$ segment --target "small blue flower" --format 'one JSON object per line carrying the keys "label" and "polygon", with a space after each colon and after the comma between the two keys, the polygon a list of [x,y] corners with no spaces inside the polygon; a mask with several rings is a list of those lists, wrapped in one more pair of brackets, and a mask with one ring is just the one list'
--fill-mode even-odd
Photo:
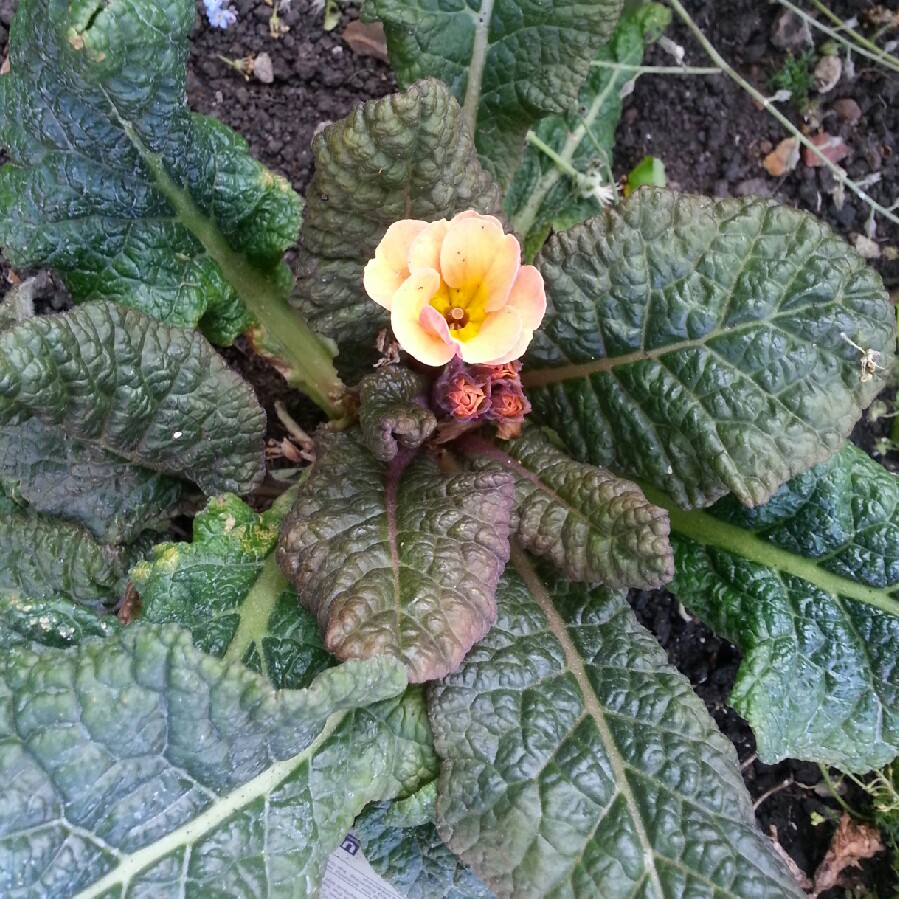
{"label": "small blue flower", "polygon": [[236,21],[237,16],[234,10],[230,8],[223,8],[222,5],[223,0],[204,0],[204,4],[208,20],[211,26],[222,29],[226,29]]}

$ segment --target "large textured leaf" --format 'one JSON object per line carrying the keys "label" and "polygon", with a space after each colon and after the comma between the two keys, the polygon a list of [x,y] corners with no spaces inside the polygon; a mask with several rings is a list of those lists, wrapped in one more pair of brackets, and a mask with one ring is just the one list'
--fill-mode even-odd
{"label": "large textured leaf", "polygon": [[387,466],[374,460],[354,433],[324,431],[317,438],[317,461],[284,524],[277,554],[282,571],[297,585],[302,602],[316,613],[328,649],[341,658],[389,654],[404,661],[413,683],[440,677],[458,666],[468,649],[487,632],[495,616],[494,589],[508,557],[509,524],[514,491],[511,477],[504,472],[482,472],[444,476],[428,457],[410,462],[411,451],[403,451]]}
{"label": "large textured leaf", "polygon": [[404,93],[365,103],[314,139],[316,171],[308,192],[308,209],[303,223],[301,266],[296,303],[313,327],[338,342],[341,354],[337,361],[344,371],[359,373],[375,359],[375,335],[388,323],[387,313],[363,292],[362,271],[390,224],[405,218],[434,221],[470,208],[486,214],[501,214],[502,202],[496,186],[479,164],[473,143],[462,126],[460,109],[446,87],[433,79],[417,84]]}
{"label": "large textured leaf", "polygon": [[168,521],[168,513],[180,498],[181,487],[177,480],[129,463],[106,451],[66,436],[60,429],[36,419],[30,419],[22,424],[0,427],[0,483],[7,494],[35,511],[67,518],[83,525],[102,543],[128,543],[146,529],[162,529]]}
{"label": "large textured leaf", "polygon": [[[612,184],[611,161],[616,128],[622,107],[621,89],[638,75],[646,41],[654,40],[670,22],[671,12],[659,3],[639,3],[625,9],[611,39],[595,55],[590,73],[579,92],[576,103],[564,114],[544,117],[533,128],[534,135],[577,171],[586,176],[600,175],[606,188]],[[517,232],[525,237],[525,253],[530,259],[539,250],[551,227],[558,232],[584,221],[601,211],[602,205],[596,196],[574,182],[542,149],[530,144],[526,149],[505,199],[505,208]]]}
{"label": "large textured leaf", "polygon": [[0,505],[0,595],[24,601],[65,597],[77,603],[97,609],[114,604],[123,597],[129,566],[139,559],[141,552],[139,547],[110,546],[100,543],[84,528],[62,519],[19,510],[4,497]]}
{"label": "large textured leaf", "polygon": [[354,831],[362,844],[367,861],[407,899],[492,899],[495,894],[479,880],[470,869],[466,868],[441,840],[433,823],[433,816],[436,799],[436,783],[432,782],[412,797],[392,803],[374,804],[365,809],[354,824]]}
{"label": "large textured leaf", "polygon": [[424,377],[398,365],[388,365],[362,379],[359,385],[360,410],[359,415],[361,431],[366,444],[374,457],[385,462],[394,458],[401,448],[413,449],[419,446],[432,434],[437,424],[436,418],[427,406],[428,382]]}
{"label": "large textured leaf", "polygon": [[467,455],[479,467],[486,464],[495,469],[509,472],[515,479],[515,499],[514,536],[523,547],[550,560],[572,580],[602,583],[611,587],[649,587],[665,585],[673,576],[673,558],[668,538],[670,531],[667,512],[649,503],[636,485],[616,477],[603,469],[573,461],[536,428],[528,428],[520,438],[494,446],[476,438],[464,444]]}
{"label": "large textured leaf", "polygon": [[508,570],[498,590],[499,619],[485,640],[472,650],[459,671],[431,689],[431,716],[437,752],[443,758],[437,808],[438,828],[452,848],[502,897],[630,897],[634,896],[797,897],[802,895],[755,825],[732,745],[722,736],[685,679],[671,668],[655,640],[637,624],[621,594],[540,579],[518,550],[512,556],[520,573]]}
{"label": "large textured leaf", "polygon": [[76,300],[115,299],[168,323],[192,326],[200,323],[212,341],[228,343],[245,327],[257,305],[288,293],[291,276],[280,260],[284,249],[295,241],[300,219],[301,201],[283,178],[273,175],[249,157],[245,141],[215,120],[190,114],[185,102],[185,65],[189,48],[187,36],[197,14],[193,0],[77,0],[21,0],[11,34],[10,71],[0,79],[0,138],[13,162],[0,172],[0,243],[12,263],[48,265],[61,271]]}
{"label": "large textured leaf", "polygon": [[317,888],[330,852],[367,800],[388,798],[401,790],[392,770],[399,744],[388,721],[405,683],[402,667],[390,659],[355,661],[323,673],[307,691],[276,691],[259,675],[199,653],[185,632],[137,623],[105,641],[90,641],[73,650],[33,652],[19,646],[0,656],[0,694],[5,712],[0,727],[0,764],[5,786],[0,839],[0,892],[5,897],[69,897],[84,889],[94,896],[310,896]]}
{"label": "large textured leaf", "polygon": [[34,318],[0,335],[0,425],[20,424],[32,417],[58,427],[67,434],[104,449],[125,460],[159,471],[191,478],[207,493],[231,490],[248,493],[263,476],[262,438],[266,419],[249,386],[231,370],[199,333],[160,324],[140,313],[101,301],[64,314]]}
{"label": "large textured leaf", "polygon": [[0,595],[0,648],[5,650],[15,645],[33,642],[46,646],[59,647],[74,646],[89,637],[104,637],[115,633],[120,627],[117,617],[111,615],[98,615],[91,610],[74,604],[66,597],[52,597],[44,599],[24,599],[15,595]]}
{"label": "large textured leaf", "polygon": [[883,766],[899,753],[899,673],[895,662],[899,640],[899,490],[897,478],[850,445],[831,460],[791,480],[765,505],[749,512],[726,499],[707,512],[672,511],[672,528],[677,532],[675,593],[688,607],[743,650],[744,656],[730,701],[753,727],[760,757],[769,763],[788,756],[812,760],[860,772]]}
{"label": "large textured leaf", "polygon": [[838,452],[855,421],[883,384],[883,371],[866,372],[861,365],[862,353],[848,341],[881,354],[877,360],[889,370],[894,356],[895,316],[878,276],[856,253],[813,217],[761,199],[713,200],[644,187],[615,209],[552,239],[536,262],[545,277],[550,307],[527,357],[525,383],[539,419],[554,426],[575,457],[649,481],[683,505],[704,506],[730,491],[748,506],[766,501],[785,480]]}
{"label": "large textured leaf", "polygon": [[279,528],[290,502],[280,502],[268,512],[257,514],[232,494],[212,499],[193,521],[193,542],[166,543],[155,546],[151,559],[131,569],[131,579],[141,596],[142,619],[156,623],[174,622],[191,630],[196,647],[210,654],[244,662],[246,666],[265,675],[276,688],[301,689],[332,663],[319,635],[314,615],[300,605],[295,591],[278,569],[273,556]]}
{"label": "large textured leaf", "polygon": [[475,139],[482,162],[496,175],[501,184],[508,185],[519,159],[528,126],[547,114],[562,114],[575,99],[595,51],[609,38],[621,10],[621,0],[549,0],[540,3],[515,0],[412,0],[368,0],[365,10],[383,20],[392,64],[402,85],[433,75],[448,85],[465,111],[465,120]]}

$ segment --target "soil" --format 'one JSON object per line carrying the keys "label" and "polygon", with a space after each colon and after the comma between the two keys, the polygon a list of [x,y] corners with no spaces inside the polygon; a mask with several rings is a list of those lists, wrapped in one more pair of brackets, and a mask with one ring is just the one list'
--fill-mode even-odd
{"label": "soil", "polygon": [[[311,138],[324,125],[349,113],[356,103],[391,92],[396,87],[388,66],[376,58],[356,56],[340,38],[341,30],[358,15],[355,6],[344,6],[341,23],[330,33],[322,29],[322,15],[306,0],[295,0],[278,14],[288,30],[276,41],[269,32],[272,9],[261,0],[234,0],[238,22],[225,32],[209,27],[198,0],[198,20],[193,32],[187,84],[188,100],[193,110],[217,117],[246,138],[254,155],[304,193],[312,173]],[[899,286],[899,259],[889,257],[899,244],[899,227],[879,218],[872,232],[866,207],[848,192],[841,203],[830,173],[802,164],[779,179],[769,176],[760,163],[787,132],[725,75],[684,77],[642,76],[625,104],[614,157],[615,176],[625,174],[647,154],[664,160],[670,185],[685,191],[722,195],[763,194],[816,214],[852,243],[861,234],[875,239],[882,255],[873,261],[891,292]],[[654,632],[673,663],[689,678],[722,730],[734,742],[762,831],[773,834],[802,870],[811,876],[827,850],[840,811],[815,765],[788,761],[771,767],[757,761],[750,727],[726,705],[740,660],[739,651],[683,612],[667,592],[633,592],[631,602],[642,623]],[[780,108],[801,128],[813,134],[818,128],[841,138],[852,152],[842,164],[855,180],[870,178],[869,194],[885,207],[895,203],[899,171],[899,79],[859,59],[853,79],[845,76],[833,90],[802,111],[782,104]],[[770,77],[783,67],[787,54],[771,42],[772,29],[781,7],[757,0],[684,0],[684,5],[723,56],[766,96]],[[278,441],[285,434],[273,411],[278,398],[305,427],[314,424],[315,412],[285,386],[279,376],[238,342],[224,355],[254,385],[270,416],[270,437]],[[864,864],[857,881],[881,897],[898,896],[886,852]],[[252,76],[247,79],[220,57],[236,61],[262,53],[271,56],[273,80],[267,84]],[[46,310],[65,308],[68,297],[57,277],[42,273],[37,299]],[[676,25],[667,34],[686,50],[687,64],[710,64],[686,28]],[[888,425],[862,420],[852,439],[869,451]],[[827,5],[842,17],[861,16],[873,5],[869,0],[835,0]],[[15,0],[0,0],[0,51],[4,54]],[[859,106],[860,118],[853,122],[836,112],[849,98]],[[671,66],[672,57],[656,45],[646,62]],[[845,797],[854,808],[865,811],[864,795],[852,788]],[[897,469],[899,456],[889,455],[884,463]],[[10,268],[0,256],[0,276]],[[842,890],[822,895],[843,896]]]}

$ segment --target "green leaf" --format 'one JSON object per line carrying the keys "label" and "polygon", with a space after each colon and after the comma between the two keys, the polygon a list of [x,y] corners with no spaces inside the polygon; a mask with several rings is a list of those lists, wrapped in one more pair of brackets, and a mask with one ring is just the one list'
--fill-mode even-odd
{"label": "green leaf", "polygon": [[806,759],[861,773],[884,765],[899,754],[899,674],[895,665],[899,634],[899,491],[898,479],[853,446],[847,446],[839,455],[786,483],[768,503],[750,512],[725,499],[707,512],[672,511],[672,526],[676,533],[676,577],[673,588],[680,600],[721,634],[739,645],[744,655],[730,702],[752,725],[760,758],[772,763],[786,757]]}
{"label": "green leaf", "polygon": [[754,827],[752,810],[734,752],[684,678],[669,666],[657,642],[637,624],[621,594],[540,578],[519,550],[513,550],[513,562],[500,584],[498,621],[485,640],[471,651],[460,670],[430,690],[431,716],[436,748],[442,760],[436,824],[448,843],[501,897],[628,897],[635,896],[798,897],[802,895],[768,843]]}
{"label": "green leaf", "polygon": [[393,803],[382,803],[369,806],[356,820],[354,830],[362,844],[366,858],[373,868],[407,899],[492,899],[494,893],[476,878],[473,872],[461,863],[440,838],[433,823],[433,815],[436,798],[436,781],[410,797]]}
{"label": "green leaf", "polygon": [[515,479],[514,536],[525,549],[549,559],[572,580],[602,583],[612,587],[659,587],[673,577],[673,558],[668,538],[670,530],[667,513],[649,503],[637,486],[596,467],[575,462],[558,449],[538,428],[528,428],[520,438],[495,446],[477,438],[464,444],[466,454],[475,464],[510,473]]}
{"label": "green leaf", "polygon": [[194,520],[192,542],[164,543],[154,547],[152,558],[134,567],[129,575],[142,600],[142,620],[158,623],[176,623],[191,630],[195,645],[206,653],[237,661],[266,676],[276,688],[298,689],[308,686],[314,677],[333,663],[320,638],[315,618],[300,605],[296,592],[276,567],[274,555],[280,524],[290,504],[279,501],[268,513],[255,513],[234,495],[213,498]]}
{"label": "green leaf", "polygon": [[350,662],[321,674],[307,691],[275,690],[257,674],[199,653],[186,632],[137,623],[105,641],[90,641],[73,650],[33,652],[19,646],[0,656],[0,700],[5,711],[0,728],[0,765],[6,785],[0,841],[0,892],[5,896],[69,897],[82,891],[92,896],[311,895],[317,890],[329,854],[366,801],[390,798],[400,790],[391,770],[398,743],[386,723],[406,682],[401,666],[389,659]]}
{"label": "green leaf", "polygon": [[453,0],[367,0],[365,11],[383,21],[391,62],[402,86],[432,75],[448,85],[464,110],[465,123],[475,138],[481,160],[504,186],[509,184],[520,157],[528,127],[547,114],[563,114],[576,98],[596,50],[609,39],[621,10],[622,0],[551,0],[539,3],[522,3],[518,0],[482,0],[478,3]]}
{"label": "green leaf", "polygon": [[250,159],[245,141],[215,120],[191,114],[185,102],[185,66],[189,49],[188,34],[197,14],[193,0],[76,0],[20,0],[10,39],[10,70],[0,81],[0,138],[13,161],[0,172],[0,243],[12,264],[51,266],[62,273],[75,300],[111,299],[139,309],[160,321],[187,326],[200,325],[212,341],[228,344],[246,327],[259,304],[271,303],[289,292],[291,276],[281,261],[282,252],[296,240],[302,203],[286,181]]}
{"label": "green leaf", "polygon": [[128,568],[141,556],[141,547],[108,546],[100,543],[84,528],[61,519],[15,510],[5,503],[0,508],[0,595],[26,602],[63,596],[74,602],[96,609],[115,604],[124,594]]}
{"label": "green leaf", "polygon": [[365,103],[314,139],[315,174],[307,194],[308,207],[302,230],[301,268],[295,303],[314,329],[339,342],[341,355],[337,361],[344,371],[360,374],[375,360],[375,336],[390,321],[387,312],[364,293],[361,273],[390,225],[400,219],[439,220],[471,208],[485,214],[501,214],[502,202],[496,185],[479,164],[472,141],[462,125],[460,109],[446,88],[435,80],[418,83],[405,92]]}
{"label": "green leaf", "polygon": [[180,497],[181,487],[177,481],[147,469],[133,465],[106,451],[66,436],[60,429],[36,419],[30,419],[22,424],[0,427],[0,483],[8,495],[37,512],[63,517],[83,525],[102,543],[129,543],[147,529],[160,530],[167,526],[170,511]]}
{"label": "green leaf", "polygon": [[328,649],[341,659],[386,654],[404,661],[412,683],[437,678],[456,668],[470,647],[485,635],[495,616],[494,590],[508,556],[508,532],[514,490],[511,477],[501,472],[465,473],[444,477],[430,458],[412,459],[413,452],[403,451],[387,466],[372,458],[355,434],[322,430],[317,437],[317,460],[283,526],[277,557],[282,570],[298,589],[302,602],[316,614]]}
{"label": "green leaf", "polygon": [[437,424],[435,416],[421,401],[426,399],[429,387],[426,378],[397,365],[388,365],[362,379],[359,385],[360,407],[359,417],[362,435],[366,445],[374,457],[383,462],[388,462],[396,456],[400,448],[415,449],[431,436]]}
{"label": "green leaf", "polygon": [[658,3],[642,3],[624,11],[608,44],[600,48],[592,60],[590,72],[578,94],[576,102],[564,114],[544,117],[532,129],[534,136],[558,155],[563,161],[585,177],[581,184],[576,183],[535,143],[529,142],[505,199],[505,208],[516,231],[525,236],[526,257],[531,260],[541,247],[551,226],[557,233],[600,213],[602,206],[595,193],[588,191],[588,180],[596,177],[603,186],[614,186],[611,161],[616,129],[622,108],[621,90],[626,83],[635,79],[643,59],[645,43],[656,39],[671,20],[671,11]]}
{"label": "green leaf", "polygon": [[75,605],[65,597],[52,597],[45,599],[24,599],[15,595],[0,595],[0,648],[6,650],[15,645],[32,642],[51,647],[64,647],[78,645],[89,637],[107,637],[117,632],[121,628],[117,619],[113,614],[100,616],[89,609]]}
{"label": "green leaf", "polygon": [[666,184],[666,175],[664,163],[656,157],[647,156],[631,170],[627,178],[627,183],[624,194],[628,196],[633,192],[643,186],[652,186],[664,188]]}
{"label": "green leaf", "polygon": [[864,372],[859,347],[877,352],[880,366],[891,370],[896,339],[895,316],[879,278],[858,254],[813,217],[759,198],[713,200],[645,187],[614,209],[551,240],[536,262],[546,281],[549,309],[527,355],[524,381],[538,420],[555,428],[574,457],[653,484],[684,506],[706,506],[729,491],[747,506],[762,503],[787,479],[838,452],[861,413],[883,385],[882,369]]}
{"label": "green leaf", "polygon": [[262,444],[266,418],[250,387],[232,371],[199,333],[159,324],[140,313],[100,301],[63,314],[33,318],[0,335],[0,425],[20,424],[33,417],[128,461],[161,472],[191,478],[207,493],[231,490],[249,493],[264,475]]}

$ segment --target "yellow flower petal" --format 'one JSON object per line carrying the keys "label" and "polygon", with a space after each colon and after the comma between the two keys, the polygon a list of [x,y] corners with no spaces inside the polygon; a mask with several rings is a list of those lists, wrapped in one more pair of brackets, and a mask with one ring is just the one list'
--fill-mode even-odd
{"label": "yellow flower petal", "polygon": [[520,315],[515,309],[507,307],[496,312],[488,314],[476,337],[461,345],[461,357],[466,363],[475,364],[491,363],[498,364],[515,358],[512,354],[519,342],[523,329]]}
{"label": "yellow flower petal", "polygon": [[487,311],[494,311],[502,308],[506,303],[511,287],[520,267],[520,248],[515,236],[504,234],[498,221],[487,215],[463,219],[451,223],[441,249],[439,270],[444,281],[452,288],[463,290],[470,294],[472,301],[486,304]]}
{"label": "yellow flower petal", "polygon": [[412,273],[395,294],[391,314],[391,325],[395,336],[401,347],[412,356],[427,365],[437,367],[446,364],[456,353],[456,343],[451,340],[449,329],[443,316],[429,305],[429,300],[441,285],[440,274],[432,269],[421,269]]}
{"label": "yellow flower petal", "polygon": [[409,276],[410,272],[408,261],[410,246],[418,235],[428,227],[428,223],[416,220],[402,220],[390,226],[376,249],[374,258],[366,264],[363,275],[363,285],[366,292],[374,301],[390,310],[394,295]]}

